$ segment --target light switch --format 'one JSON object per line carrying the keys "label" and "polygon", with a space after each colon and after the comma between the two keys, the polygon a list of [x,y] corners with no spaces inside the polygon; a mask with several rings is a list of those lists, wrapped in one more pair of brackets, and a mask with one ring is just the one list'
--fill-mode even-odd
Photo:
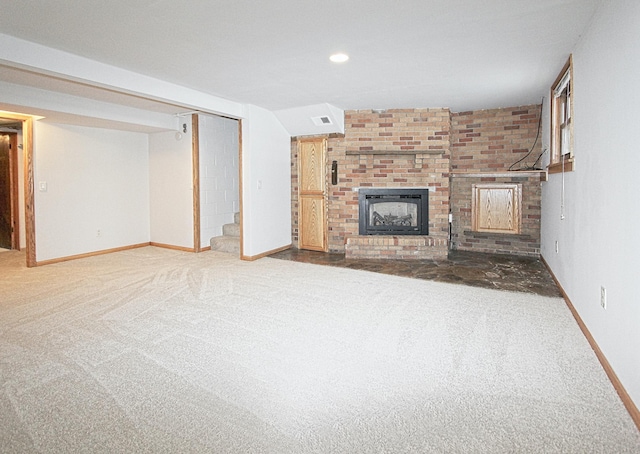
{"label": "light switch", "polygon": [[47,182],[45,181],[41,181],[38,183],[39,191],[42,192],[46,192],[47,190]]}

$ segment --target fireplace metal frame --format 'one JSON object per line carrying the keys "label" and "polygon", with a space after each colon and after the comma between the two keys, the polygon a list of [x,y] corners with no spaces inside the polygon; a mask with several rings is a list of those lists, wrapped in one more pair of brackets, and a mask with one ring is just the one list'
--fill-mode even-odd
{"label": "fireplace metal frame", "polygon": [[[428,235],[429,227],[429,188],[359,188],[359,235],[416,235],[423,236]],[[404,202],[415,203],[418,207],[418,217],[416,226],[372,226],[368,225],[369,211],[371,205],[371,201],[382,201],[389,202]],[[411,201],[416,199],[416,203]]]}

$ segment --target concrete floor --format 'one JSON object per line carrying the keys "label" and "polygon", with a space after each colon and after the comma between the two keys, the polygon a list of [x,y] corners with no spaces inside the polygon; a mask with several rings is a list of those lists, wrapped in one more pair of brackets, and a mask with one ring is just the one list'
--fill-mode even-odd
{"label": "concrete floor", "polygon": [[344,254],[336,253],[327,253],[291,248],[269,256],[273,258],[355,269],[414,278],[467,285],[471,286],[532,293],[547,296],[561,296],[560,292],[544,264],[538,258],[459,251],[450,251],[448,260],[382,260],[346,259]]}

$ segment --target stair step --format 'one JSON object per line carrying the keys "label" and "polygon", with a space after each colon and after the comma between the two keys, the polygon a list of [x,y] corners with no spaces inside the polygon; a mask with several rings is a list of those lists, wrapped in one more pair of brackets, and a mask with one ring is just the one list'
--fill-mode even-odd
{"label": "stair step", "polygon": [[240,250],[240,238],[233,236],[226,236],[222,236],[214,237],[210,239],[211,250],[230,253],[239,254]]}
{"label": "stair step", "polygon": [[228,236],[239,237],[240,235],[240,226],[237,222],[232,224],[227,224],[223,225],[223,234],[224,236]]}

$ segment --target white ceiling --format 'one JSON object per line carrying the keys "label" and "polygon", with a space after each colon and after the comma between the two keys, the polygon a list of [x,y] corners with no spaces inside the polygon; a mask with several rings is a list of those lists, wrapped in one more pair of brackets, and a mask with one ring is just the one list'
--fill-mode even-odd
{"label": "white ceiling", "polygon": [[[0,32],[228,99],[277,111],[326,102],[343,109],[446,107],[459,111],[539,103],[602,0],[324,0],[320,1],[284,0],[261,2],[254,0],[108,0],[72,0],[44,2],[40,0],[0,0]],[[18,83],[163,112],[176,112],[175,106],[157,103],[80,84],[1,67],[0,79]],[[352,58],[339,66],[328,60],[330,53],[345,51]]]}

